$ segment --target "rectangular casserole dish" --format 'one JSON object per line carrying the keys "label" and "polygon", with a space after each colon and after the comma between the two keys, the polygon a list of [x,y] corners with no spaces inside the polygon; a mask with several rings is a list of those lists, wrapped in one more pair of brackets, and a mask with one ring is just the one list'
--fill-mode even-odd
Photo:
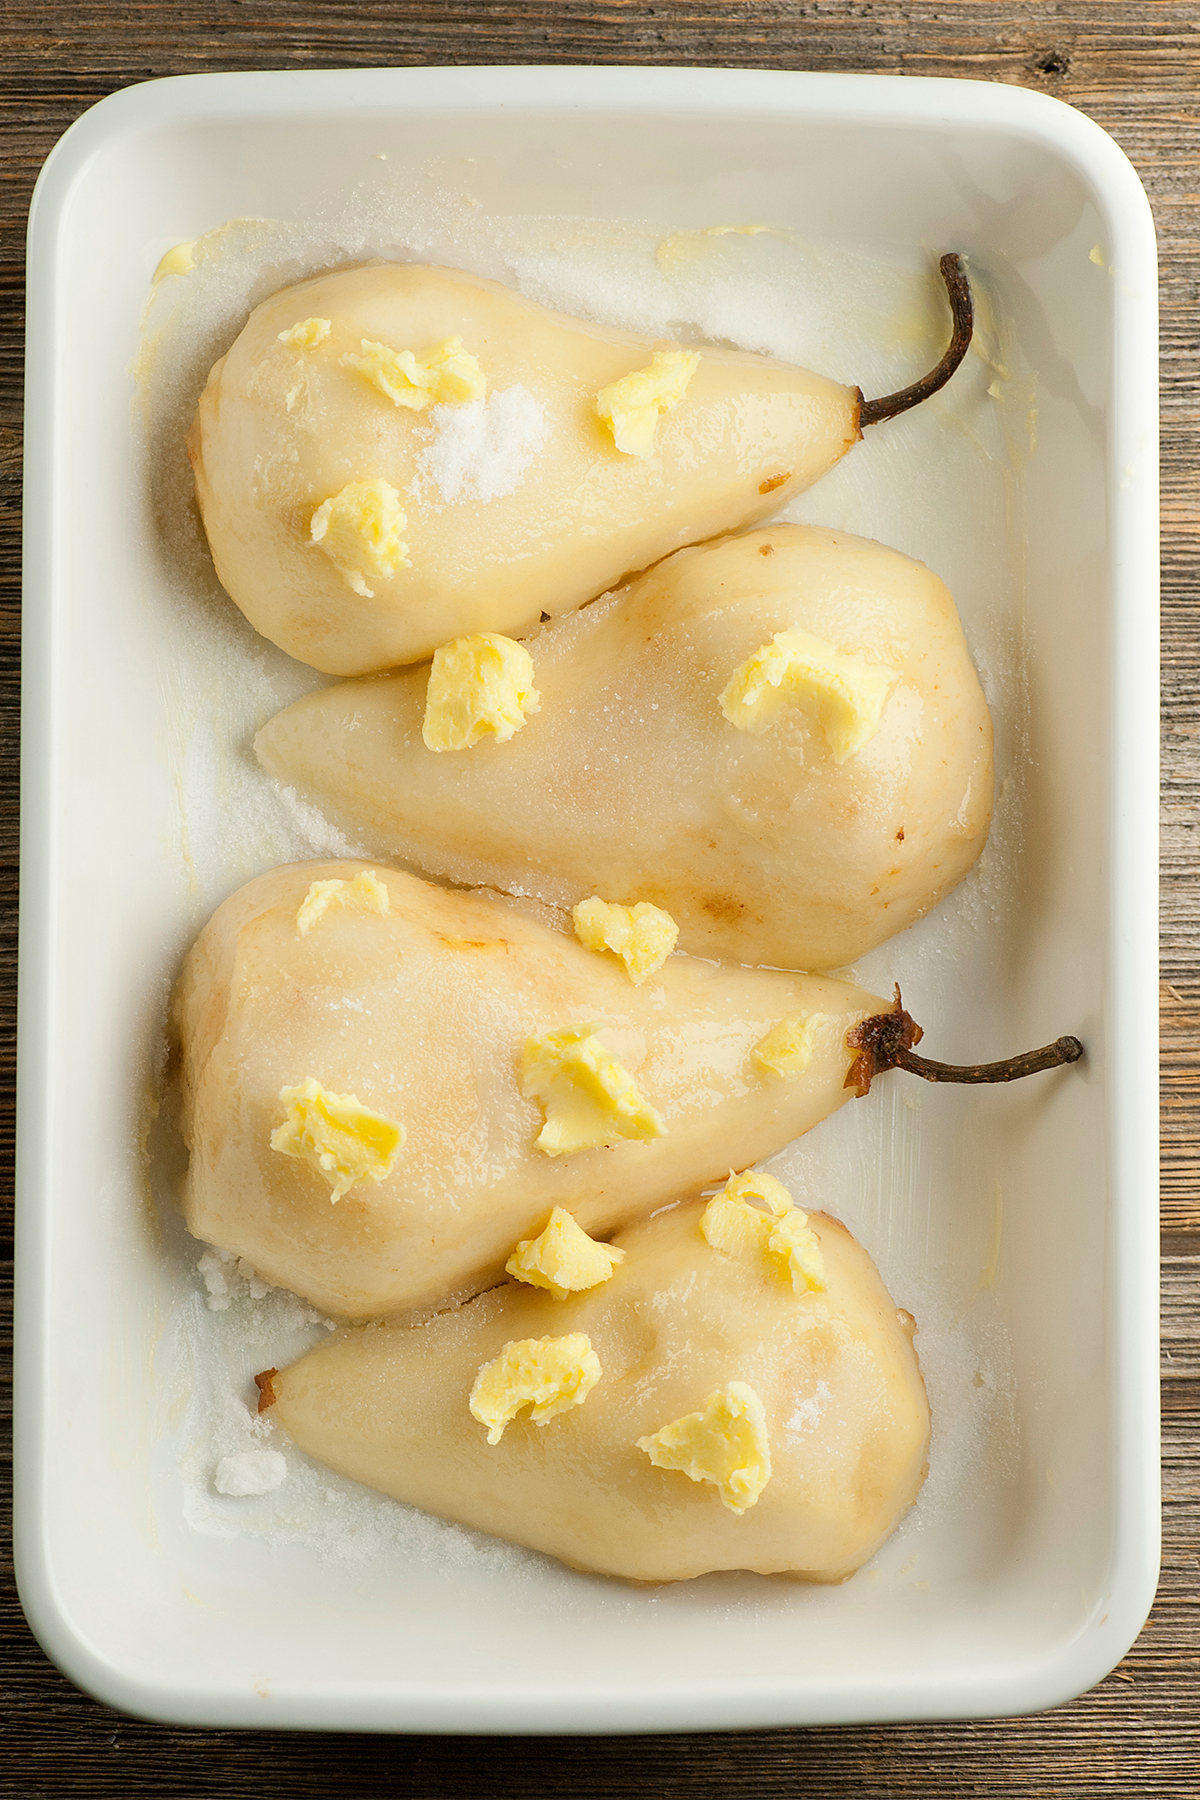
{"label": "rectangular casserole dish", "polygon": [[[1083,1691],[1115,1665],[1142,1625],[1158,1573],[1156,1085],[1157,541],[1155,244],[1147,200],[1128,162],[1099,128],[1060,103],[1016,88],[957,82],[708,70],[459,68],[193,77],[130,88],[93,108],[65,136],[42,171],[30,222],[18,1186],[16,1529],[21,1597],[42,1645],[72,1679],[113,1707],[192,1725],[467,1732],[653,1731],[1005,1714],[1045,1707]],[[999,1191],[987,1302],[1011,1345],[1015,1415],[1003,1493],[981,1464],[971,1506],[932,1520],[919,1558],[893,1556],[836,1590],[724,1575],[672,1589],[629,1590],[533,1560],[511,1566],[471,1555],[355,1563],[190,1529],[181,1506],[169,1408],[154,1362],[183,1277],[159,1236],[138,1150],[146,1060],[181,952],[219,894],[198,893],[181,858],[157,597],[155,522],[141,495],[128,377],[149,280],[164,250],[222,221],[342,205],[384,156],[394,179],[474,157],[493,201],[514,212],[702,226],[716,218],[771,219],[825,240],[951,248],[1006,271],[1004,293],[1036,378],[1037,429],[1019,510],[1027,703],[1021,880],[997,942],[1004,989],[970,994],[970,1032],[947,1016],[932,1055],[996,1054],[1072,1030],[1087,1040],[1087,1066],[1050,1096],[954,1097],[929,1139],[931,1267],[952,1272],[959,1226],[978,1268]],[[956,1221],[955,1190],[973,1163],[969,1220]]]}

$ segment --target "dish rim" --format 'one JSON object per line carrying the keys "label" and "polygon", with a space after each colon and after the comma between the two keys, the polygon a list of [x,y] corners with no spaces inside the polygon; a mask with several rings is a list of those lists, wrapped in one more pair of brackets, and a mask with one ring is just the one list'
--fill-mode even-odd
{"label": "dish rim", "polygon": [[[1154,1595],[1159,1561],[1157,1263],[1157,612],[1148,624],[1146,599],[1157,596],[1157,325],[1154,228],[1146,195],[1127,158],[1100,127],[1060,101],[1018,87],[938,78],[630,66],[486,65],[481,66],[192,75],[142,83],[109,96],[80,117],[48,156],[30,209],[27,333],[20,951],[19,962],[14,1526],[20,1595],[35,1636],[69,1679],[113,1707],[175,1723],[454,1732],[650,1731],[980,1716],[1036,1711],[1076,1696],[1105,1676],[1137,1636]],[[129,1675],[85,1638],[56,1588],[40,1526],[41,1379],[53,1258],[53,1204],[45,1156],[54,1072],[49,1016],[54,951],[45,901],[57,769],[50,693],[61,648],[55,616],[55,332],[59,234],[68,197],[93,156],[114,139],[184,122],[196,126],[249,115],[325,117],[355,111],[697,114],[745,112],[843,122],[851,115],[877,125],[1003,130],[1068,162],[1086,183],[1110,233],[1112,261],[1122,273],[1114,298],[1111,443],[1138,443],[1142,467],[1130,487],[1110,489],[1113,626],[1112,723],[1108,822],[1122,852],[1113,859],[1109,964],[1113,986],[1111,1064],[1113,1287],[1113,1396],[1117,1458],[1111,1590],[1106,1614],[1062,1651],[998,1672],[966,1670],[952,1692],[923,1690],[918,1675],[858,1692],[811,1677],[775,1684],[728,1680],[699,1684],[501,1692],[494,1684],[352,1697],[314,1685],[269,1716],[239,1688],[199,1693]]]}

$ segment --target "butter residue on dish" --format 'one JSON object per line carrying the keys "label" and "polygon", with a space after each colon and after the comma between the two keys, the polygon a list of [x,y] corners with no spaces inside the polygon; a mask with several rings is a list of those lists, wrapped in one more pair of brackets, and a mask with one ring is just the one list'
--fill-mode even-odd
{"label": "butter residue on dish", "polygon": [[774,237],[793,244],[799,241],[793,231],[763,223],[747,223],[730,225],[717,225],[695,229],[681,229],[660,240],[655,249],[655,260],[667,276],[677,275],[690,263],[703,256],[704,252],[715,248],[714,240],[732,237]]}
{"label": "butter residue on dish", "polygon": [[196,247],[199,240],[194,239],[181,242],[170,249],[163,255],[155,269],[152,279],[152,290],[167,276],[188,274],[196,267]]}

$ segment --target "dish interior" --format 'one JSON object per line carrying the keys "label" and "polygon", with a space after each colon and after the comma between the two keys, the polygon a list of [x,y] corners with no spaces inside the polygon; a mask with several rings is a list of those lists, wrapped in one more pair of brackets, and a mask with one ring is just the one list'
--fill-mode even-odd
{"label": "dish interior", "polygon": [[[732,111],[350,108],[205,115],[190,105],[104,139],[78,170],[60,219],[54,550],[55,743],[48,924],[53,968],[46,1028],[57,1077],[45,1128],[55,1281],[48,1299],[47,1433],[38,1445],[43,1554],[79,1674],[127,1705],[201,1721],[491,1729],[745,1723],[871,1715],[936,1712],[940,1693],[1021,1696],[1105,1611],[1116,1512],[1107,1083],[1110,685],[1108,509],[1114,285],[1105,217],[1073,163],[1016,131]],[[954,591],[998,724],[997,828],[981,866],[939,913],[858,966],[878,992],[898,978],[935,1058],[982,1061],[1074,1031],[1088,1044],[1087,1065],[1008,1089],[917,1089],[896,1075],[773,1163],[799,1198],[845,1218],[928,1335],[937,1450],[927,1499],[870,1567],[838,1589],[728,1574],[656,1589],[628,1589],[440,1525],[388,1523],[344,1494],[322,1513],[316,1475],[289,1532],[285,1489],[260,1532],[204,1494],[212,1417],[262,1363],[318,1330],[277,1305],[261,1335],[242,1296],[240,1337],[206,1308],[193,1245],[171,1217],[171,1134],[147,1123],[169,990],[184,949],[220,898],[264,867],[326,850],[318,828],[272,798],[246,758],[252,728],[319,679],[252,635],[204,569],[173,430],[252,301],[357,247],[361,253],[463,263],[578,314],[772,349],[877,394],[912,378],[941,326],[928,295],[938,252],[964,253],[980,299],[980,349],[945,396],[876,433],[786,515],[863,533],[929,562]],[[140,349],[139,320],[162,253],[228,220],[268,220],[198,267],[201,301],[159,299]],[[783,232],[701,242],[674,319],[652,272],[654,244],[678,231],[766,221]]]}

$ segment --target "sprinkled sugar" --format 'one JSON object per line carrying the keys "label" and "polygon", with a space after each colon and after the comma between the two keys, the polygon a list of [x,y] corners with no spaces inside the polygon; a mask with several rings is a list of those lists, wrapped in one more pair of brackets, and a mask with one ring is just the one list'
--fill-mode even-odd
{"label": "sprinkled sugar", "polygon": [[285,1294],[298,1310],[298,1318],[304,1325],[320,1325],[330,1332],[336,1329],[335,1321],[325,1318],[320,1312],[286,1290],[278,1290],[259,1276],[248,1260],[226,1250],[209,1246],[198,1258],[197,1267],[207,1290],[207,1305],[210,1312],[227,1312],[235,1301],[247,1296],[256,1302],[270,1295]]}
{"label": "sprinkled sugar", "polygon": [[281,1487],[287,1478],[287,1465],[285,1457],[280,1452],[267,1450],[242,1452],[225,1456],[218,1462],[214,1477],[214,1485],[218,1493],[234,1497],[261,1496],[275,1491]]}
{"label": "sprinkled sugar", "polygon": [[514,492],[550,434],[544,408],[524,386],[515,385],[464,405],[434,406],[429,415],[433,431],[419,458],[420,471],[438,490],[446,503],[475,498],[486,503]]}

